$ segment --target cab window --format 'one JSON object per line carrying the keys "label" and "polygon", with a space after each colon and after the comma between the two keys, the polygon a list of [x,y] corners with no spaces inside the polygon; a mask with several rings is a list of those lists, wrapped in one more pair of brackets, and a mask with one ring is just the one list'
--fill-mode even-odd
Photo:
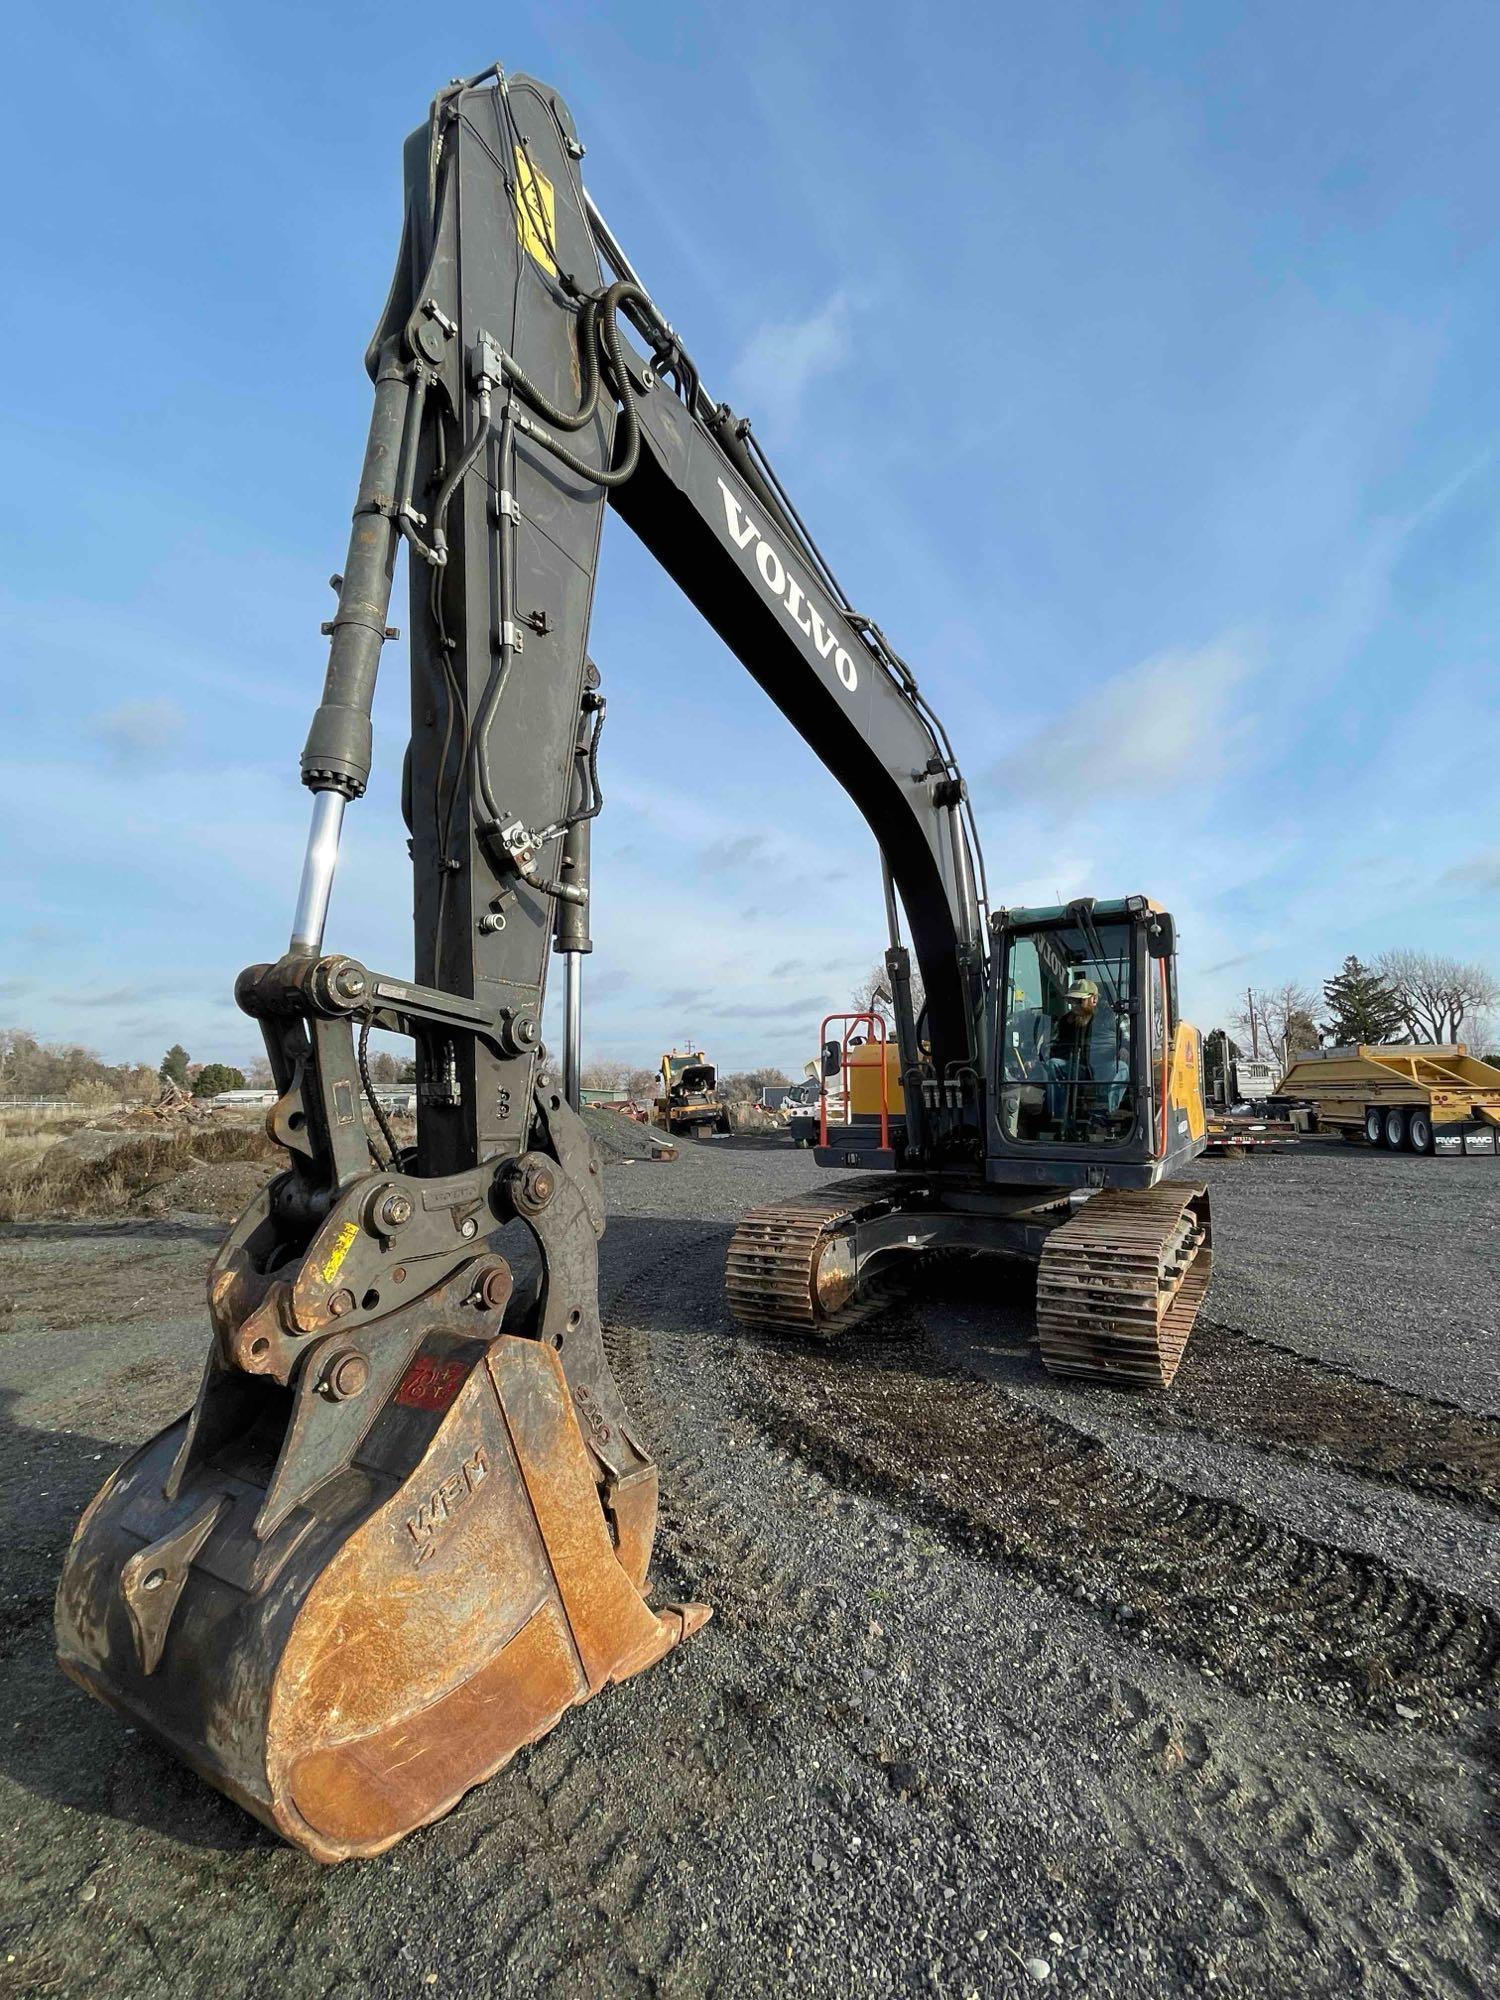
{"label": "cab window", "polygon": [[1000,1029],[1000,1111],[1003,1136],[1017,1143],[1068,1146],[1117,1146],[1131,1135],[1136,1113],[1131,1044],[1133,987],[1132,931],[1128,923],[1104,923],[1087,929],[1071,926],[1012,937],[1008,943]]}

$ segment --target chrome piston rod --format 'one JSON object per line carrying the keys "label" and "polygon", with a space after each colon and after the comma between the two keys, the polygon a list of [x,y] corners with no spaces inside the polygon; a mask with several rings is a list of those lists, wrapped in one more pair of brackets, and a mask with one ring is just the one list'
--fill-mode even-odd
{"label": "chrome piston rod", "polygon": [[347,801],[342,792],[333,789],[315,791],[310,825],[289,950],[292,955],[318,954],[322,948],[332,887],[335,875],[343,817]]}
{"label": "chrome piston rod", "polygon": [[565,987],[564,1052],[564,1094],[567,1102],[576,1113],[580,1108],[582,1025],[582,953],[567,950],[563,955]]}

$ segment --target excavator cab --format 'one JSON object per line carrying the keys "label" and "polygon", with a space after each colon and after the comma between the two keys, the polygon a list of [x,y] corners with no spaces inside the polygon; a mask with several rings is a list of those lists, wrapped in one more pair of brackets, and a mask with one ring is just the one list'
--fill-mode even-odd
{"label": "excavator cab", "polygon": [[1118,1185],[1148,1185],[1196,1152],[1205,1132],[1197,1032],[1177,1019],[1174,927],[1170,916],[1143,896],[1107,902],[1084,898],[1061,906],[1001,911],[992,927],[997,967],[993,1037],[996,1064],[989,1152],[1001,1171],[1083,1185],[1100,1184],[1090,1169],[1107,1163]]}

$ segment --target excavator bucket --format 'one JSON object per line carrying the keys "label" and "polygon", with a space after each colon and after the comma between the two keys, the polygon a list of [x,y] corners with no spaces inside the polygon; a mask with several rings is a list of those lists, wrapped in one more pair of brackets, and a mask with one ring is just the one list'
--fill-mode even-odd
{"label": "excavator bucket", "polygon": [[79,1524],[58,1598],[59,1656],[67,1672],[287,1839],[325,1862],[374,1854],[442,1813],[580,1702],[652,1664],[709,1616],[698,1605],[653,1611],[641,1593],[655,1507],[654,1473],[640,1483],[611,1533],[558,1353],[538,1340],[491,1334],[460,1281],[429,1303],[418,1342],[401,1342],[378,1384],[363,1355],[309,1356],[334,1416],[356,1399],[369,1405],[356,1424],[328,1425],[324,1445],[347,1461],[283,1518],[276,1517],[271,1396],[242,1433],[178,1479],[192,1428],[212,1402],[157,1435],[112,1477]]}

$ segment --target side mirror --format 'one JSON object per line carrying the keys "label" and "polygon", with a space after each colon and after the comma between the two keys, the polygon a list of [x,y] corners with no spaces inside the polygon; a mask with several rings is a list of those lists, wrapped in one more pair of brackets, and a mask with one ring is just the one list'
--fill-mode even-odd
{"label": "side mirror", "polygon": [[839,1076],[842,1069],[842,1054],[840,1044],[831,1040],[825,1043],[822,1053],[822,1072],[825,1077]]}
{"label": "side mirror", "polygon": [[1149,955],[1156,959],[1171,959],[1175,952],[1175,926],[1172,917],[1166,913],[1150,913],[1147,918],[1147,942]]}

